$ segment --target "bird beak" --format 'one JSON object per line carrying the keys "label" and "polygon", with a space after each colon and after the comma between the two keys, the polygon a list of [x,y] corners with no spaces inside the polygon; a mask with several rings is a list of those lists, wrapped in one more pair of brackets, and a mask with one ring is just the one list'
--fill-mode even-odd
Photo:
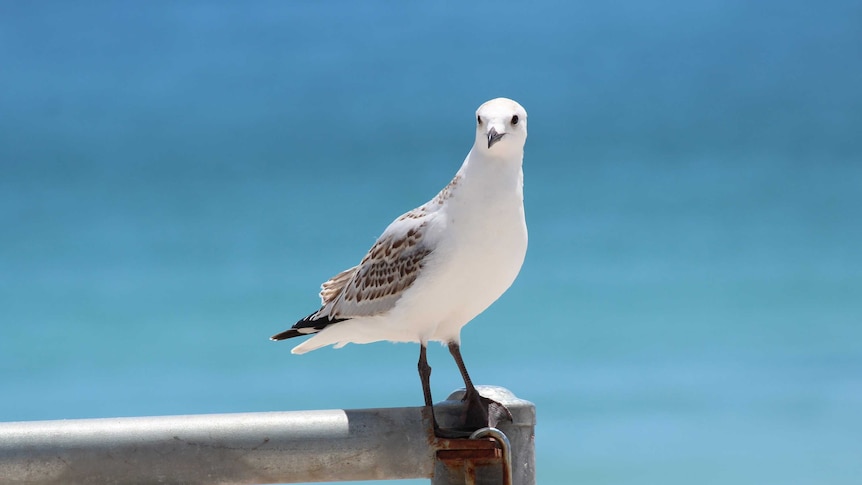
{"label": "bird beak", "polygon": [[489,149],[498,141],[506,134],[504,133],[498,133],[494,127],[491,127],[487,135],[488,141],[488,147]]}

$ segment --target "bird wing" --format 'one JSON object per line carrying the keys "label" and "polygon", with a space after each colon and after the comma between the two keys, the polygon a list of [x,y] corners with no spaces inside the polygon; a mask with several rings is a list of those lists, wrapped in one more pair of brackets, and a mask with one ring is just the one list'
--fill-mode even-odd
{"label": "bird wing", "polygon": [[328,280],[321,285],[320,297],[322,306],[332,303],[339,296],[343,289],[360,267],[359,265],[358,265],[341,272]]}
{"label": "bird wing", "polygon": [[428,256],[433,251],[425,238],[429,213],[416,209],[400,217],[387,228],[358,265],[342,272],[323,283],[320,294],[323,306],[310,320],[327,317],[333,319],[345,319],[378,315],[391,309],[400,298],[404,291],[414,283]]}

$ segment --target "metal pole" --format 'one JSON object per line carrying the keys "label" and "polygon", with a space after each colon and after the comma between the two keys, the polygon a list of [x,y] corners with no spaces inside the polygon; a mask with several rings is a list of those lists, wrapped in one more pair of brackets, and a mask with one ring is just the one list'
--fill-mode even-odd
{"label": "metal pole", "polygon": [[258,413],[0,423],[0,482],[27,484],[128,484],[151,483],[174,484],[253,484],[432,477],[435,451],[429,418],[421,407],[407,408]]}
{"label": "metal pole", "polygon": [[[19,484],[132,484],[149,483],[172,484],[252,484],[419,478],[433,478],[433,485],[457,485],[474,476],[477,484],[501,483],[502,462],[497,444],[488,439],[452,440],[434,438],[429,408],[397,408],[95,419],[0,423],[0,482]],[[515,485],[535,485],[533,437],[535,410],[531,403],[518,399],[503,388],[478,386],[481,393],[508,406],[515,420],[499,426],[511,441]],[[445,402],[435,405],[436,415],[445,427],[446,416],[455,416],[460,405],[458,391]]]}

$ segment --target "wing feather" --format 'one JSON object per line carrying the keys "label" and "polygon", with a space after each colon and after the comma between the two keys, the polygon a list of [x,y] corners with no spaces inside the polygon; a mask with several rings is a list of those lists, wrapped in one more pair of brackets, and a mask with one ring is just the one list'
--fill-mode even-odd
{"label": "wing feather", "polygon": [[324,306],[313,316],[312,320],[325,317],[336,319],[346,319],[378,315],[392,309],[405,290],[414,283],[432,250],[423,238],[427,224],[423,213],[407,217],[413,211],[395,221],[374,244],[359,265],[344,271],[333,277],[322,285],[321,298]]}
{"label": "wing feather", "polygon": [[345,270],[334,276],[322,284],[320,293],[321,305],[325,306],[335,300],[339,295],[346,284],[353,276],[360,267],[359,264],[349,269]]}

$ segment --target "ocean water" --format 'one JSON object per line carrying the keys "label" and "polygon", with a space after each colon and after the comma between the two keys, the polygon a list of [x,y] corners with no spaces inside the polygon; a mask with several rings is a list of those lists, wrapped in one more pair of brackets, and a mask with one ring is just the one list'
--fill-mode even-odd
{"label": "ocean water", "polygon": [[[408,4],[391,2],[2,2],[0,14],[0,421],[420,405],[416,345],[379,343],[293,356],[289,344],[266,339],[317,308],[318,284],[357,262],[390,220],[434,195],[454,174],[472,143],[473,111],[487,99],[503,95],[520,101],[531,115],[524,171],[530,246],[522,274],[507,294],[463,330],[464,357],[476,383],[505,386],[538,406],[537,463],[540,484],[858,484],[862,475],[862,46],[862,6],[857,2],[455,2]],[[434,394],[440,399],[462,384],[445,348],[430,348]]]}

